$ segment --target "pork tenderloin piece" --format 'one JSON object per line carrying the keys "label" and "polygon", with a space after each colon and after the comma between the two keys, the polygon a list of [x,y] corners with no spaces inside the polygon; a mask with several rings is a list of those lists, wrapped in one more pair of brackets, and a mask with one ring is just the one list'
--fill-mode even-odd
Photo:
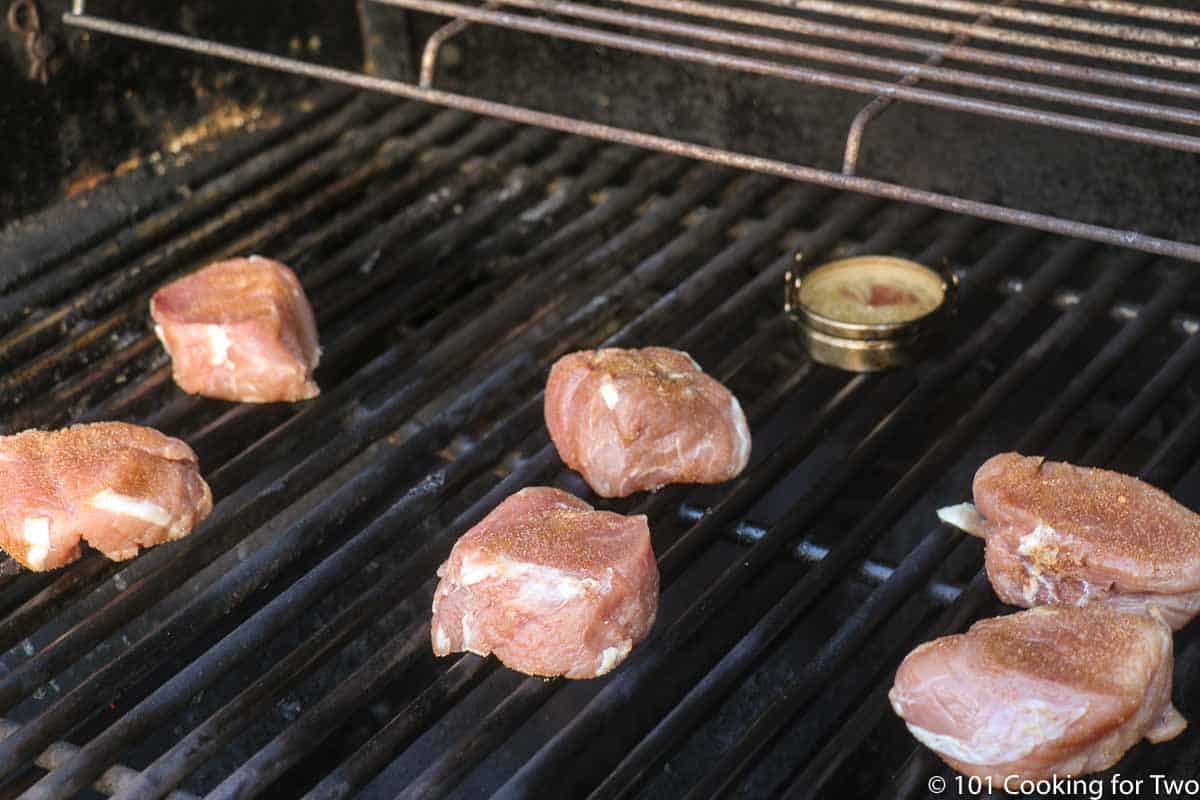
{"label": "pork tenderloin piece", "polygon": [[658,573],[645,516],[628,517],[595,509],[575,496],[554,488],[534,487],[516,492],[460,538],[437,574],[441,579],[434,595],[431,631],[434,653],[439,656],[466,650],[485,657],[493,652],[506,666],[526,674],[581,679],[601,676],[616,667],[653,626],[658,603]]}
{"label": "pork tenderloin piece", "polygon": [[114,560],[130,559],[142,548],[181,538],[207,517],[213,507],[210,489],[199,473],[196,455],[187,444],[150,428],[115,421],[76,426],[58,431],[31,430],[0,438],[0,547],[21,564],[38,571],[58,568],[80,557],[82,540]]}
{"label": "pork tenderloin piece", "polygon": [[751,452],[751,436],[739,401],[720,383],[706,374],[687,353],[659,346],[635,350],[613,348],[572,353],[559,359],[551,369],[546,389],[544,411],[549,433],[564,463],[581,474],[598,496],[621,497],[675,483],[718,483],[732,479],[745,468]]}
{"label": "pork tenderloin piece", "polygon": [[1025,607],[1057,603],[1083,604],[1100,603],[1133,612],[1143,612],[1153,604],[1172,627],[1178,630],[1200,612],[1200,517],[1160,490],[1129,475],[1005,452],[986,461],[976,473],[973,490],[975,507],[965,504],[938,511],[942,519],[986,540],[985,565],[996,594],[1007,603]]}
{"label": "pork tenderloin piece", "polygon": [[915,737],[962,774],[992,778],[998,786],[1010,774],[1031,780],[1080,775],[1106,769],[1143,737],[1156,744],[1176,737],[1187,724],[1171,703],[1172,643],[1170,628],[1159,618],[1096,606],[1046,606],[977,623],[965,634],[953,635],[920,645],[902,662],[889,695],[892,706]]}
{"label": "pork tenderloin piece", "polygon": [[319,389],[311,377],[320,357],[314,314],[297,277],[286,265],[256,256],[216,263],[171,283],[155,292],[150,305],[156,333],[172,359],[174,380],[185,392],[226,400],[258,403],[305,400],[319,395]]}

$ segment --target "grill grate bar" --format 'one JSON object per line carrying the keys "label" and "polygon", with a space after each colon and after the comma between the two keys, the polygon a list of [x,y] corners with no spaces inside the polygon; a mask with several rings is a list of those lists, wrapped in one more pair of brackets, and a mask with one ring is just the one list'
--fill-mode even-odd
{"label": "grill grate bar", "polygon": [[[244,201],[246,193],[282,171],[288,170],[320,148],[327,147],[349,128],[369,117],[370,105],[357,100],[318,123],[306,132],[282,142],[194,190],[185,201],[165,209],[130,229],[0,300],[0,320],[7,327],[24,318],[26,309],[71,293],[67,308],[76,308],[94,301],[95,290],[88,294],[79,294],[79,289],[131,254],[143,251],[156,237],[177,232],[203,215],[216,211],[231,202]],[[190,229],[175,236],[175,241],[190,242],[198,238]],[[12,347],[13,334],[9,334],[4,341],[6,348]],[[61,310],[55,320],[69,320]],[[6,364],[14,357],[5,349]],[[47,324],[44,319],[34,321],[43,326]],[[413,113],[419,114],[420,107],[415,105]]]}
{"label": "grill grate bar", "polygon": [[[765,4],[895,27],[949,34],[965,33],[976,39],[981,39],[1024,48],[1036,49],[1154,68],[1195,72],[1200,62],[1193,58],[1175,56],[1169,52],[1141,50],[1098,42],[1092,42],[977,24],[925,14],[901,12],[829,0],[755,0]],[[1145,42],[1172,49],[1193,49],[1198,41],[1195,36],[1181,36],[1155,28],[1097,23],[1105,26],[1103,36],[1127,42]],[[1036,12],[1019,9],[1000,9],[971,2],[972,13],[978,14],[985,8],[998,18],[1017,16],[1027,23],[1062,31],[1066,25],[1080,26],[1094,24],[1082,19],[1055,15],[1053,21],[1030,22],[1029,17]],[[959,4],[954,0],[945,5],[939,0],[939,8]]]}
{"label": "grill grate bar", "polygon": [[[93,785],[96,790],[106,795],[114,795],[137,779],[139,775],[136,771],[124,766],[114,766],[104,772]],[[57,742],[40,755],[36,763],[44,770],[51,771],[68,762],[78,753],[80,748],[67,742]],[[20,728],[19,724],[0,719],[0,740]],[[186,792],[176,791],[166,796],[166,800],[199,800],[195,796]]]}
{"label": "grill grate bar", "polygon": [[[145,216],[131,218],[124,204],[108,207],[89,206],[88,220],[64,229],[55,225],[52,234],[38,235],[37,229],[25,230],[20,222],[3,232],[4,241],[0,245],[0,259],[6,264],[0,290],[6,297],[33,284],[46,282],[49,275],[54,274],[53,284],[59,291],[69,291],[79,279],[67,277],[83,267],[76,259],[96,259],[98,242],[109,240],[104,250],[110,260],[143,246],[155,236],[172,233],[195,211],[190,203],[158,213],[172,203],[178,203],[181,189],[190,194],[201,192],[195,201],[219,201],[210,182],[244,169],[255,158],[274,151],[281,165],[289,160],[275,149],[291,131],[311,127],[317,119],[346,111],[353,94],[340,87],[325,87],[294,103],[298,110],[287,113],[279,125],[262,129],[243,138],[235,138],[210,153],[204,153],[172,168],[175,182],[164,180],[141,182],[137,188],[137,213]],[[242,192],[229,181],[224,188],[226,199]],[[84,271],[85,277],[98,273]],[[96,261],[95,270],[103,269]],[[63,295],[54,292],[52,299]]]}
{"label": "grill grate bar", "polygon": [[[727,538],[745,545],[752,545],[765,536],[769,527],[753,521],[743,520],[725,531]],[[859,565],[857,576],[874,585],[888,582],[897,567],[867,558]],[[819,562],[829,554],[829,548],[805,537],[797,542],[789,552],[797,560],[812,564]],[[954,601],[962,591],[962,587],[950,583],[934,581],[927,588],[930,599],[941,606]],[[694,524],[702,519],[707,510],[698,506],[685,503],[679,508],[678,519],[687,524]]]}
{"label": "grill grate bar", "polygon": [[[758,52],[881,72],[914,80],[918,79],[1096,111],[1188,125],[1200,124],[1200,114],[1178,106],[1140,101],[954,69],[928,62],[923,64],[826,47],[804,42],[623,12],[565,0],[501,0],[504,6],[580,19]],[[765,27],[777,32],[789,29],[793,18],[682,0],[618,0],[629,6]],[[430,3],[421,10],[517,29],[534,29],[529,18],[491,9],[448,3],[443,0],[419,0]],[[538,31],[568,37],[590,35],[573,26],[554,26],[537,22]],[[806,82],[814,75],[796,68],[784,75],[790,64],[778,62],[770,74]],[[910,93],[904,87],[888,96],[920,102],[928,101],[933,93],[924,92]],[[418,0],[375,0],[406,7]],[[606,31],[595,31],[593,38],[617,36]],[[721,65],[741,69],[730,59]],[[603,43],[621,46],[616,37]],[[1050,117],[1043,117],[1037,121],[1048,125]],[[759,71],[746,62],[747,71]],[[949,42],[947,52],[958,45]]]}

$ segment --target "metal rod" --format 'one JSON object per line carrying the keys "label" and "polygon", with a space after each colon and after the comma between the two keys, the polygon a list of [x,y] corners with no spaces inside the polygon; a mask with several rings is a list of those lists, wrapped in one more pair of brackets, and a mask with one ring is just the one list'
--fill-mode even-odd
{"label": "metal rod", "polygon": [[242,63],[300,74],[520,122],[717,163],[905,202],[914,202],[947,211],[1150,252],[1200,262],[1200,245],[1171,241],[1134,232],[1103,227],[887,183],[681,141],[437,90],[427,90],[405,83],[317,65],[214,42],[88,16],[65,15],[66,24],[234,60]]}
{"label": "metal rod", "polygon": [[468,20],[454,19],[437,30],[429,36],[422,54],[419,82],[420,87],[427,89],[432,88],[438,55],[443,44],[456,36],[471,24]]}
{"label": "metal rod", "polygon": [[[1167,30],[1101,21],[1024,9],[998,7],[972,0],[893,0],[896,4],[945,12],[969,14],[987,14],[995,19],[1027,25],[1040,26],[1062,31],[1071,31],[1132,42],[1158,45],[1169,48],[1195,50],[1200,44],[1200,37],[1175,33]],[[1186,24],[1181,20],[1175,20],[1176,24]]]}
{"label": "metal rod", "polygon": [[[854,117],[848,130],[845,146],[842,173],[849,175],[856,174],[858,160],[866,129],[871,122],[891,107],[894,102],[893,98],[877,96],[860,110]],[[948,48],[965,45],[970,38],[968,33],[960,33],[955,35],[942,51],[929,55],[923,64],[927,67],[935,67],[944,62]],[[910,85],[919,82],[922,76],[914,71],[904,75],[901,82]],[[985,12],[975,19],[976,24],[985,24],[991,19],[991,15]],[[1018,0],[1002,0],[1000,6],[1010,6]]]}
{"label": "metal rod", "polygon": [[[98,777],[92,785],[96,791],[109,795],[115,795],[138,780],[142,774],[121,764],[109,768]],[[55,743],[38,756],[35,764],[44,770],[52,771],[71,761],[80,751],[79,747],[68,742],[60,741]],[[20,724],[0,717],[0,742],[22,728]],[[173,791],[166,796],[166,800],[199,800],[195,795],[180,791]]]}
{"label": "metal rod", "polygon": [[[858,68],[868,68],[903,76],[902,85],[909,86],[921,79],[1073,105],[1114,113],[1121,113],[1192,125],[1200,124],[1200,114],[1191,109],[1136,101],[1088,92],[1083,92],[938,66],[952,49],[961,45],[970,37],[964,33],[958,34],[938,52],[930,55],[924,64],[876,56],[860,52],[827,48],[811,43],[751,34],[746,32],[685,23],[664,18],[633,14],[564,0],[498,0],[483,7],[489,10],[502,5],[572,17],[741,48]],[[625,0],[628,4],[647,7],[669,6],[670,10],[703,16],[711,13],[711,6],[686,0]],[[408,7],[411,0],[374,0],[382,4]]]}
{"label": "metal rod", "polygon": [[1077,9],[1177,24],[1200,25],[1200,13],[1187,10],[1115,0],[1034,0],[1038,4]]}
{"label": "metal rod", "polygon": [[793,16],[729,6],[699,3],[694,0],[614,0],[624,4],[763,28],[853,44],[928,55],[944,54],[955,61],[996,67],[1021,73],[1100,84],[1161,95],[1193,98],[1200,97],[1200,87],[1193,84],[1152,77],[957,45],[946,50],[946,42],[884,33],[879,31],[826,24]]}
{"label": "metal rod", "polygon": [[[726,532],[727,537],[742,544],[752,544],[761,539],[767,532],[767,526],[748,520],[741,520]],[[819,562],[829,554],[829,548],[807,538],[802,538],[789,550],[789,554],[795,559],[812,564]],[[871,584],[877,585],[888,582],[897,567],[868,558],[859,565],[857,574]],[[949,604],[962,592],[961,587],[945,582],[936,581],[929,584],[927,588],[929,598],[941,605]],[[695,525],[707,513],[707,509],[691,504],[680,505],[678,516],[681,522]]]}
{"label": "metal rod", "polygon": [[[374,0],[382,4],[475,21],[526,32],[549,35],[571,40],[799,82],[804,84],[897,98],[922,105],[968,112],[1007,120],[1047,126],[1127,141],[1156,145],[1189,152],[1200,152],[1200,140],[1192,136],[1152,130],[1123,124],[923,89],[907,85],[850,76],[773,61],[769,61],[532,17],[485,9],[445,0]],[[735,41],[743,37],[727,32],[699,29],[692,34],[711,39],[731,38]],[[647,20],[643,17],[638,26],[666,29],[681,27],[680,23]],[[577,5],[574,13],[597,16],[617,13]],[[537,0],[507,0],[507,4],[520,6]],[[916,65],[909,70],[935,70]]]}
{"label": "metal rod", "polygon": [[838,17],[844,17],[868,23],[889,25],[917,30],[952,34],[966,31],[973,38],[1001,42],[1007,44],[1143,66],[1192,73],[1200,71],[1200,59],[1076,40],[993,27],[917,14],[899,12],[829,0],[754,0],[761,3]]}

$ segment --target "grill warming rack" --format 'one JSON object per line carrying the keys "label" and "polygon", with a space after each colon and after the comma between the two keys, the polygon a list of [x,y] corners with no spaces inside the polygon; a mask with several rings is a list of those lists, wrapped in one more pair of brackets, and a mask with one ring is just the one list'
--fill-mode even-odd
{"label": "grill warming rack", "polygon": [[[425,43],[418,84],[363,74],[88,14],[84,0],[76,0],[64,20],[68,25],[340,83],[509,120],[880,197],[1199,262],[1200,245],[998,205],[872,179],[856,174],[865,132],[896,101],[924,105],[1199,154],[1200,96],[1200,12],[1115,0],[1037,0],[1038,9],[1018,8],[1016,0],[893,0],[905,10],[826,0],[754,0],[737,6],[694,0],[619,0],[604,6],[566,0],[496,0],[478,5],[442,0],[363,0],[452,18]],[[442,45],[472,24],[484,24],[861,94],[867,100],[847,130],[841,173],[435,89],[433,85]],[[1135,100],[1104,93],[1108,90],[1137,93],[1153,100]],[[886,56],[855,51],[865,46],[894,54]],[[789,58],[821,63],[822,68],[800,65]],[[1019,49],[1019,53],[987,48],[981,44]],[[1080,65],[1081,57],[1105,66]]]}

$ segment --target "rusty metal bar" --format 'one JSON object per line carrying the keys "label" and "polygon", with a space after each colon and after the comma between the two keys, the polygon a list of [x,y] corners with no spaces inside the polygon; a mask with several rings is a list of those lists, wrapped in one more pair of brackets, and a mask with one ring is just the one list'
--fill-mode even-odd
{"label": "rusty metal bar", "polygon": [[1200,59],[1159,52],[1148,51],[1000,28],[918,14],[899,12],[830,0],[755,0],[759,2],[792,10],[846,18],[868,23],[886,25],[928,32],[955,34],[961,32],[969,33],[971,37],[1020,47],[1044,50],[1148,67],[1194,73],[1200,70]]}
{"label": "rusty metal bar", "polygon": [[[123,765],[114,765],[102,773],[91,786],[104,795],[115,795],[129,787],[141,778],[141,773]],[[81,748],[68,742],[58,741],[47,748],[36,760],[36,765],[44,770],[53,771],[70,761],[78,754]],[[21,729],[21,724],[0,717],[0,741]],[[166,795],[165,800],[199,800],[193,794],[176,790]]]}
{"label": "rusty metal bar", "polygon": [[[710,50],[528,16],[480,8],[446,0],[374,0],[380,4],[480,22],[529,33],[542,34],[577,41],[840,90],[897,98],[920,104],[1136,142],[1200,153],[1200,141],[1195,137],[942,92],[919,89],[912,86],[818,70],[802,66]],[[573,3],[538,0],[504,0],[506,5],[552,11],[675,35],[687,35],[735,47],[752,38],[745,34],[614,12]],[[992,90],[1010,90],[1033,96],[1063,100],[1114,111],[1114,104],[1126,105],[1125,112],[1171,116],[1173,121],[1196,120],[1195,115],[1167,107],[1142,104],[1137,112],[1125,101],[997,79],[957,73],[956,82],[987,83]],[[810,55],[817,51],[780,40],[753,37],[760,48],[794,50],[796,55]],[[866,55],[828,51],[819,54],[852,66],[865,66],[874,60]],[[897,62],[902,72],[955,72]]]}
{"label": "rusty metal bar", "polygon": [[[964,43],[969,37],[962,33],[943,45],[922,64],[815,45],[811,43],[751,34],[739,31],[679,22],[663,18],[632,14],[564,0],[498,0],[483,7],[489,10],[504,5],[643,30],[761,52],[783,55],[855,68],[867,68],[903,76],[903,85],[910,85],[921,79],[1051,102],[1068,104],[1105,112],[1126,114],[1189,125],[1200,125],[1200,112],[1185,108],[1125,99],[938,66],[952,49]],[[627,4],[707,16],[710,7],[692,0],[624,0]],[[408,0],[373,0],[379,4],[407,6]]]}
{"label": "rusty metal bar", "polygon": [[442,45],[459,34],[472,23],[463,19],[454,19],[431,34],[422,53],[419,81],[419,85],[423,88],[432,88],[437,61]]}
{"label": "rusty metal bar", "polygon": [[[867,126],[890,107],[894,101],[891,97],[877,96],[860,110],[853,119],[848,130],[844,152],[843,173],[851,175],[855,174],[862,143]],[[949,48],[964,45],[970,38],[968,33],[958,33],[941,52],[929,55],[923,64],[927,67],[936,67],[942,63]],[[904,76],[901,82],[906,85],[915,85],[922,77],[919,71],[915,70]],[[974,20],[978,24],[985,24],[991,20],[992,15],[986,11]],[[1001,6],[1012,6],[1017,0],[1003,0]]]}
{"label": "rusty metal bar", "polygon": [[[1080,33],[1172,48],[1193,49],[1200,45],[1200,37],[1193,34],[1183,35],[1162,29],[1098,21],[1090,19],[1016,8],[1000,8],[975,0],[890,0],[895,4],[946,12],[981,15],[986,14],[998,20]],[[1188,24],[1178,20],[1177,25]]]}
{"label": "rusty metal bar", "polygon": [[1200,245],[1170,240],[957,197],[716,148],[449,92],[422,88],[408,83],[371,76],[197,38],[92,16],[64,14],[64,24],[219,57],[254,66],[280,70],[523,123],[702,160],[904,202],[913,202],[947,211],[1140,250],[1195,262],[1200,260]]}
{"label": "rusty metal bar", "polygon": [[841,42],[858,46],[878,47],[897,51],[931,55],[945,53],[946,57],[961,62],[995,67],[1019,72],[1173,96],[1195,98],[1200,97],[1200,87],[1193,84],[995,51],[963,46],[946,49],[945,42],[817,22],[793,16],[686,0],[613,0],[624,4],[751,26]]}
{"label": "rusty metal bar", "polygon": [[1140,4],[1123,0],[1032,0],[1038,4],[1077,9],[1096,12],[1178,24],[1200,25],[1200,13],[1187,10]]}
{"label": "rusty metal bar", "polygon": [[1179,9],[1148,5],[1120,0],[1032,0],[1038,4],[1077,9],[1096,12],[1178,24],[1200,25],[1200,13]]}

